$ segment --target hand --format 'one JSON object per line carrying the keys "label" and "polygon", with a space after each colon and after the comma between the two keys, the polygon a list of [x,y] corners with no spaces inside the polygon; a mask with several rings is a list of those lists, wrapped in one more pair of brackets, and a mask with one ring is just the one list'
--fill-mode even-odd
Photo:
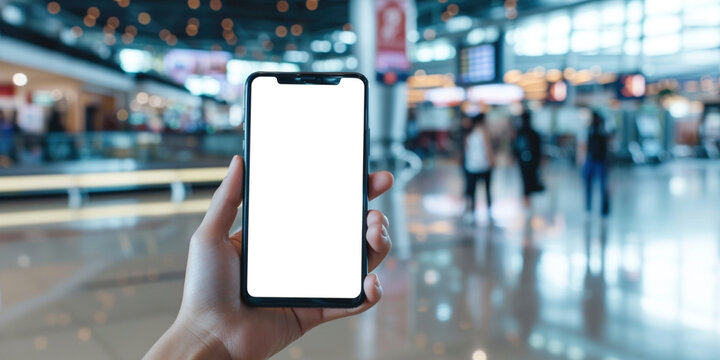
{"label": "hand", "polygon": [[[364,312],[378,302],[382,294],[382,288],[375,274],[368,274],[363,284],[366,297],[364,304],[352,309],[332,308],[262,308],[245,306],[240,300],[240,282],[242,239],[242,231],[228,235],[243,197],[243,159],[235,155],[230,165],[228,174],[214,194],[209,208],[201,224],[191,239],[182,304],[175,322],[146,355],[145,359],[189,358],[264,359],[273,355],[314,327],[325,322]],[[367,215],[368,271],[376,268],[390,251],[391,243],[387,230],[389,220],[378,210],[370,210]],[[388,171],[370,173],[368,181],[369,198],[373,199],[391,188],[394,179]]]}

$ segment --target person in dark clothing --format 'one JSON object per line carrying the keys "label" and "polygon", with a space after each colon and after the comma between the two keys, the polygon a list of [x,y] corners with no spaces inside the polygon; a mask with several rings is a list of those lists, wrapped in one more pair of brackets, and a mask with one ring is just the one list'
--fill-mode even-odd
{"label": "person in dark clothing", "polygon": [[13,160],[15,159],[14,148],[14,135],[16,126],[11,118],[6,118],[3,109],[0,109],[0,167],[8,163],[7,159]]}
{"label": "person in dark clothing", "polygon": [[585,183],[586,205],[586,210],[589,214],[592,210],[592,196],[593,185],[597,179],[600,185],[602,206],[601,211],[602,216],[606,217],[609,213],[608,170],[609,166],[608,145],[610,136],[605,130],[605,125],[603,117],[598,113],[594,111],[592,114],[592,121],[588,132],[587,143],[587,154],[583,172]]}
{"label": "person in dark clothing", "polygon": [[539,171],[542,155],[540,134],[531,126],[531,117],[529,112],[524,112],[521,116],[521,123],[513,143],[513,149],[520,168],[523,184],[524,203],[527,208],[531,206],[530,199],[530,195],[536,192],[540,192],[545,190],[539,175]]}

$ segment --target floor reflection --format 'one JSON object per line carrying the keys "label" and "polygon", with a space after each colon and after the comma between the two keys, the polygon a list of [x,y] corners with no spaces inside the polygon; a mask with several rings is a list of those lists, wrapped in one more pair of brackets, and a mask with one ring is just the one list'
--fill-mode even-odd
{"label": "floor reflection", "polygon": [[[473,227],[460,222],[462,178],[459,169],[439,161],[408,181],[399,181],[393,192],[370,205],[389,214],[395,246],[389,260],[378,270],[386,292],[380,305],[364,315],[319,327],[275,357],[279,359],[587,359],[610,360],[641,359],[716,359],[720,353],[720,221],[720,164],[704,162],[678,163],[655,167],[614,170],[613,212],[607,221],[584,213],[579,175],[571,168],[556,165],[546,171],[548,190],[536,198],[532,212],[522,211],[518,173],[512,168],[498,169],[493,190],[497,206]],[[165,192],[91,197],[81,215],[67,219],[41,218],[46,211],[64,212],[65,199],[0,203],[0,359],[48,358],[138,359],[171,322],[179,306],[189,236],[202,219],[198,204],[208,201],[210,191],[194,191],[183,204],[173,204]],[[7,214],[22,213],[22,223],[13,223]],[[126,209],[119,217],[106,209]]]}
{"label": "floor reflection", "polygon": [[585,237],[586,259],[582,307],[585,330],[588,337],[597,340],[603,339],[605,326],[606,308],[605,255],[605,251],[607,243],[607,223],[602,221],[600,227],[600,234],[598,244],[600,246],[593,251],[595,241],[592,236],[592,223],[588,220],[585,224]]}

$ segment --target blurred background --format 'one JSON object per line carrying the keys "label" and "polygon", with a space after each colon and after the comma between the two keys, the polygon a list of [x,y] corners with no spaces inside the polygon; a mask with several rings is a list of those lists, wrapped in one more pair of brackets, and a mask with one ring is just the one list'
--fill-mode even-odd
{"label": "blurred background", "polygon": [[138,0],[43,1],[0,0],[0,359],[138,359],[173,321],[180,303],[188,242],[233,154],[243,153],[243,81],[254,71],[357,71],[370,78],[371,170],[389,169],[397,176],[394,190],[370,204],[389,215],[394,246],[390,257],[378,271],[385,290],[383,302],[366,314],[319,327],[277,355],[276,359],[717,359],[720,355],[720,81],[720,3],[716,0],[195,0],[180,1]]}

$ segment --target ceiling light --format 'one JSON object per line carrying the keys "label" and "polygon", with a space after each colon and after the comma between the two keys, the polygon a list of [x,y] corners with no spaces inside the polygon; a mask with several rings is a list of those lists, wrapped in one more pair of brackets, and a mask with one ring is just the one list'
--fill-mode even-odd
{"label": "ceiling light", "polygon": [[119,20],[117,17],[113,16],[112,16],[107,19],[107,25],[113,27],[113,28],[117,28],[119,25]]}
{"label": "ceiling light", "polygon": [[310,56],[308,52],[304,51],[290,50],[292,51],[286,51],[284,55],[284,60],[290,62],[306,63],[309,60]]}
{"label": "ceiling light", "polygon": [[25,86],[28,82],[28,78],[26,74],[22,73],[15,73],[12,78],[12,82],[17,86]]}
{"label": "ceiling light", "polygon": [[485,38],[485,34],[484,30],[480,28],[476,28],[469,32],[466,37],[466,40],[469,45],[476,45],[482,43]]}
{"label": "ceiling light", "polygon": [[48,12],[52,14],[57,14],[60,12],[61,8],[59,4],[55,1],[52,1],[48,3],[47,8]]}
{"label": "ceiling light", "polygon": [[89,8],[88,7],[87,15],[93,17],[93,18],[97,18],[100,16],[100,12],[98,8],[93,6]]}
{"label": "ceiling light", "polygon": [[434,39],[436,35],[436,34],[435,30],[431,29],[426,29],[423,33],[423,37],[427,40],[429,41]]}
{"label": "ceiling light", "polygon": [[358,61],[357,58],[351,56],[346,59],[345,64],[348,69],[352,70],[356,69],[358,65]]}
{"label": "ceiling light", "polygon": [[150,23],[151,19],[151,17],[149,13],[145,12],[141,12],[138,16],[138,22],[143,25],[146,25]]}
{"label": "ceiling light", "polygon": [[125,32],[128,34],[134,36],[136,36],[138,32],[136,27],[132,25],[128,25],[127,27],[126,25]]}
{"label": "ceiling light", "polygon": [[89,15],[88,15],[83,18],[83,22],[85,26],[89,27],[93,27],[96,23],[96,18],[93,17]]}
{"label": "ceiling light", "polygon": [[82,36],[83,35],[83,31],[81,27],[77,26],[74,26],[71,28],[71,32],[73,36],[78,37]]}
{"label": "ceiling light", "polygon": [[343,53],[347,50],[347,46],[345,43],[341,42],[335,42],[335,43],[333,46],[334,51],[337,53]]}
{"label": "ceiling light", "polygon": [[458,32],[467,30],[471,28],[473,23],[472,19],[467,16],[459,16],[451,19],[447,22],[446,27],[449,32]]}
{"label": "ceiling light", "polygon": [[416,31],[409,31],[406,36],[407,40],[412,43],[414,43],[418,41],[419,39],[419,33]]}
{"label": "ceiling light", "polygon": [[332,45],[330,41],[324,40],[313,40],[310,45],[312,50],[312,51],[316,52],[325,53],[329,52],[332,48]]}
{"label": "ceiling light", "polygon": [[355,44],[357,40],[357,36],[354,32],[350,31],[341,31],[338,36],[339,40],[345,43],[350,45]]}
{"label": "ceiling light", "polygon": [[2,18],[4,21],[13,25],[20,26],[25,23],[25,15],[23,11],[18,7],[14,5],[8,5],[2,8]]}

